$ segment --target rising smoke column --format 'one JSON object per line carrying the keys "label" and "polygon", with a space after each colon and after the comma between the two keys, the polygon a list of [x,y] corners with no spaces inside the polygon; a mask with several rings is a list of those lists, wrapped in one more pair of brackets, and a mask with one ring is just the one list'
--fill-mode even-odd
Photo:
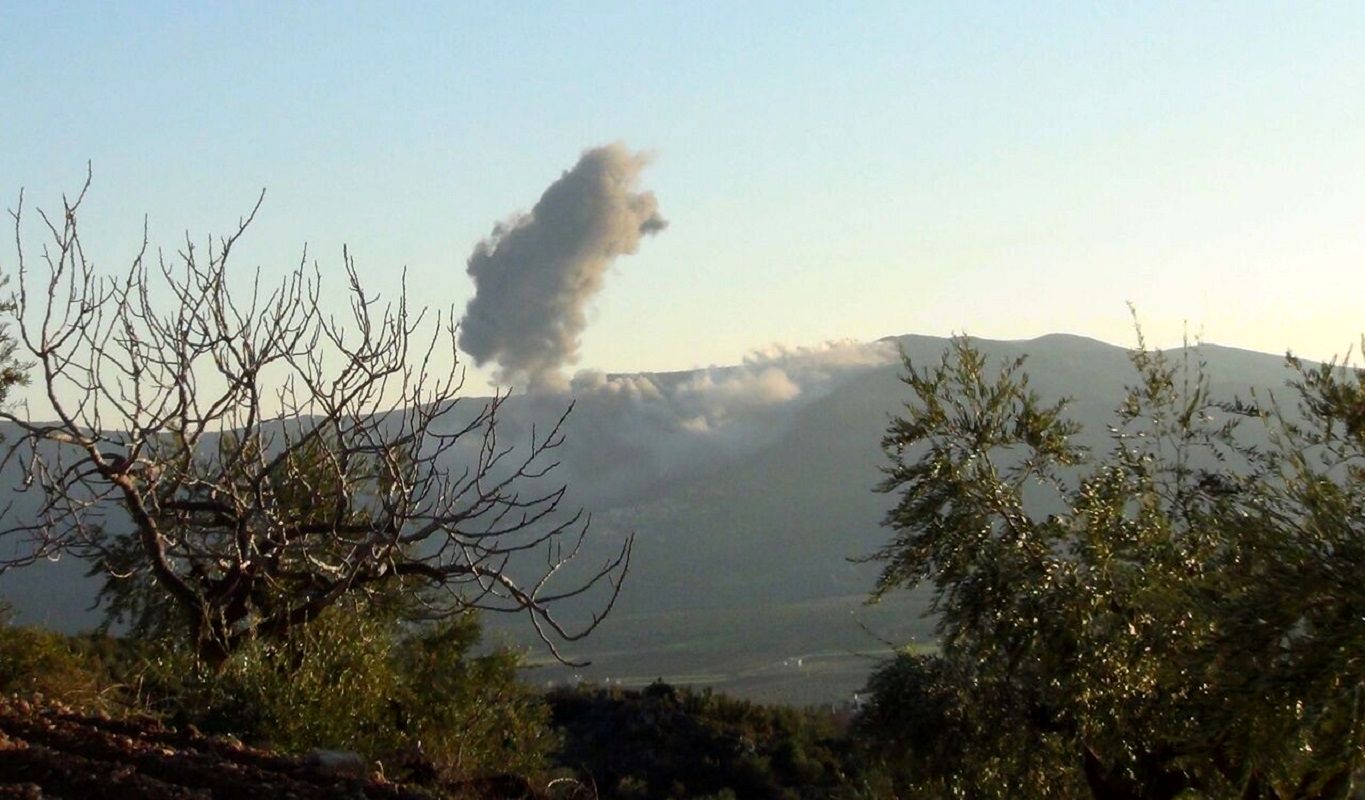
{"label": "rising smoke column", "polygon": [[636,253],[642,236],[659,232],[666,226],[651,192],[635,192],[640,172],[649,160],[645,155],[629,151],[622,143],[615,143],[585,151],[575,166],[550,185],[530,212],[496,226],[490,236],[478,244],[467,262],[467,272],[475,281],[476,294],[466,307],[458,345],[481,365],[492,359],[499,363],[498,379],[504,383],[525,382],[532,390],[565,388],[559,367],[576,360],[581,334],[586,325],[586,303],[601,287],[605,271],[615,257]]}

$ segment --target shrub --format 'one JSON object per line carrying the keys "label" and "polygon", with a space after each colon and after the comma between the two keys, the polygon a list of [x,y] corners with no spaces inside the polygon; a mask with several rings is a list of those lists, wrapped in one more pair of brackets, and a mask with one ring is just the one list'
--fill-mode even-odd
{"label": "shrub", "polygon": [[191,723],[210,733],[230,733],[294,754],[314,748],[353,750],[370,760],[382,761],[391,774],[455,780],[509,772],[528,774],[542,770],[553,743],[546,706],[532,691],[517,682],[518,655],[502,650],[479,656],[471,655],[480,638],[478,621],[470,614],[434,627],[404,627],[393,615],[337,607],[278,643],[252,642],[218,668],[202,663],[186,647],[167,647],[149,662],[143,684],[146,701],[181,724]]}
{"label": "shrub", "polygon": [[547,758],[558,742],[550,726],[549,708],[540,694],[516,679],[521,660],[519,654],[502,648],[478,657],[470,654],[479,642],[480,628],[471,614],[404,638],[396,650],[396,665],[401,684],[396,712],[405,718],[410,741],[414,737],[421,742],[427,755],[450,775],[471,775],[505,772],[524,775],[544,770]]}
{"label": "shrub", "polygon": [[831,714],[810,710],[764,706],[709,691],[697,692],[656,683],[640,691],[584,688],[555,690],[549,697],[556,724],[562,727],[565,741],[559,760],[584,772],[605,798],[674,798],[731,797],[788,799],[861,797],[869,779]]}
{"label": "shrub", "polygon": [[102,703],[109,678],[100,661],[77,639],[37,628],[11,625],[9,608],[0,608],[0,693],[43,697],[76,706],[90,706]]}

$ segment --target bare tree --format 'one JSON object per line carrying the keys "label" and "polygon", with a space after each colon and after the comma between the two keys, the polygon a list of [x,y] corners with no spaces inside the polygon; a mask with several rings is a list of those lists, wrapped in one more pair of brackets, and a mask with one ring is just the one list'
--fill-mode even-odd
{"label": "bare tree", "polygon": [[[5,459],[22,463],[23,491],[40,493],[37,517],[12,521],[0,533],[5,569],[67,552],[92,560],[117,611],[169,609],[204,659],[218,664],[252,636],[279,637],[346,598],[398,588],[419,594],[429,614],[440,617],[472,608],[525,613],[557,658],[555,642],[579,639],[594,629],[615,601],[630,559],[629,538],[597,567],[565,569],[581,553],[590,522],[584,512],[560,509],[566,488],[547,483],[564,418],[517,450],[497,439],[501,393],[474,410],[458,400],[464,376],[455,359],[455,316],[412,309],[404,292],[388,303],[362,289],[350,254],[344,251],[350,311],[337,318],[320,308],[322,276],[305,255],[274,288],[262,287],[259,268],[247,292],[229,291],[229,256],[259,210],[264,194],[234,232],[199,249],[189,238],[174,256],[148,252],[145,224],[142,247],[128,269],[115,276],[97,276],[82,246],[76,217],[91,182],[56,217],[38,212],[44,232],[37,276],[25,251],[23,194],[13,212],[19,283],[13,308],[18,336],[55,419],[37,422],[27,409],[0,410],[0,417],[18,427]],[[594,599],[590,620],[575,628],[562,625],[551,611],[558,603],[582,595]],[[152,588],[157,602],[135,601],[135,585]]]}

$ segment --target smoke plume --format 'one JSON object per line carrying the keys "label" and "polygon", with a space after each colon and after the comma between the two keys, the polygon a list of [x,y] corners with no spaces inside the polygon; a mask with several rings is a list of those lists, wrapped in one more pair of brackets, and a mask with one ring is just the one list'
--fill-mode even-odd
{"label": "smoke plume", "polygon": [[576,360],[589,299],[600,290],[606,269],[616,257],[636,253],[642,236],[659,232],[666,226],[653,193],[636,191],[639,175],[649,158],[628,150],[622,143],[615,143],[585,151],[575,166],[548,187],[531,211],[496,226],[489,237],[478,244],[467,262],[467,272],[475,281],[476,294],[466,307],[458,345],[480,365],[494,359],[499,365],[498,378],[502,383],[523,383],[532,389],[561,389],[566,385],[559,368]]}
{"label": "smoke plume", "polygon": [[500,419],[501,430],[515,442],[529,437],[532,425],[554,420],[570,398],[575,403],[555,480],[568,482],[578,501],[600,510],[629,499],[656,494],[659,486],[690,478],[756,452],[780,439],[801,410],[859,376],[899,363],[896,346],[888,342],[860,343],[843,340],[812,348],[770,348],[749,354],[742,364],[675,373],[612,375],[589,371],[578,372],[565,392],[537,392],[513,399]]}

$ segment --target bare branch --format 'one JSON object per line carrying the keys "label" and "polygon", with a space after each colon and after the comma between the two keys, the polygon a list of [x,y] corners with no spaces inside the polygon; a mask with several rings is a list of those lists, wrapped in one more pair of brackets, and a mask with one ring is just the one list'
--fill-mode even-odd
{"label": "bare branch", "polygon": [[[90,182],[53,218],[41,213],[43,276],[32,272],[25,250],[23,197],[12,212],[20,278],[12,307],[21,347],[31,356],[54,421],[36,421],[26,409],[0,408],[0,418],[18,426],[3,460],[23,467],[20,491],[35,492],[42,501],[35,519],[9,520],[0,537],[10,556],[0,569],[68,552],[91,560],[103,570],[108,608],[142,626],[176,619],[204,655],[221,658],[254,636],[281,636],[347,596],[384,591],[427,591],[429,606],[451,615],[473,607],[526,614],[549,647],[589,634],[614,603],[630,559],[631,539],[598,568],[567,577],[588,533],[588,517],[562,508],[565,487],[550,484],[566,415],[520,449],[498,441],[497,418],[504,394],[470,408],[460,397],[465,373],[457,361],[455,311],[435,315],[410,307],[405,289],[387,299],[364,290],[351,252],[343,250],[349,304],[340,317],[322,311],[322,272],[304,256],[272,286],[255,270],[247,290],[234,292],[229,259],[263,205],[264,191],[231,234],[149,259],[147,233],[126,271],[98,276],[82,248],[76,217]],[[592,593],[602,604],[583,627],[569,628],[554,616],[556,604]]]}

